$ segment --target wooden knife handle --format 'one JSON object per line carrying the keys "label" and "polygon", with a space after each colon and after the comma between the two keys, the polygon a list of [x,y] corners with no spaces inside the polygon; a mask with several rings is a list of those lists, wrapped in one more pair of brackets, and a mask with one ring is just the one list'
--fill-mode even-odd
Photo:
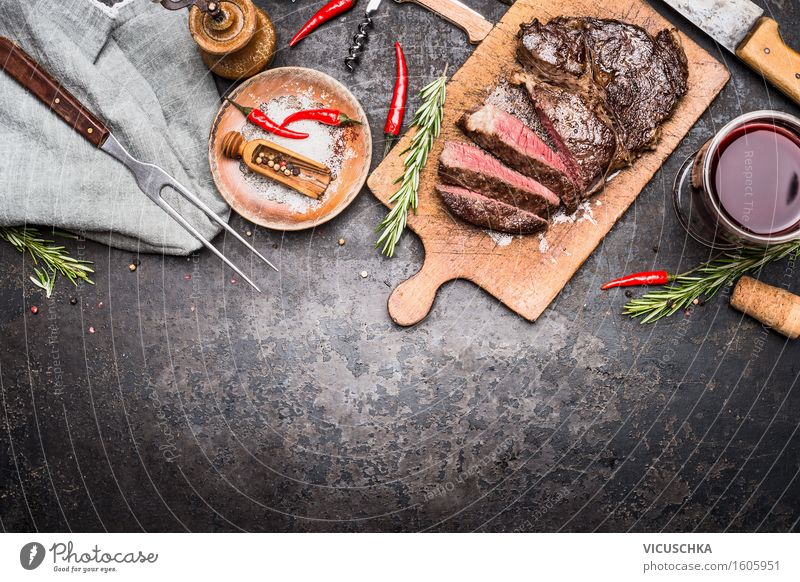
{"label": "wooden knife handle", "polygon": [[0,68],[38,98],[63,120],[95,146],[100,147],[109,135],[109,131],[102,122],[98,119],[41,67],[36,62],[30,55],[8,38],[0,36]]}
{"label": "wooden knife handle", "polygon": [[800,105],[800,54],[785,44],[781,36],[777,22],[769,17],[762,17],[756,24],[748,37],[737,50],[737,55],[747,64],[762,75],[790,98]]}
{"label": "wooden knife handle", "polygon": [[478,44],[490,33],[494,26],[478,13],[462,4],[454,2],[450,0],[394,0],[399,3],[410,2],[415,3],[431,11],[465,31],[471,44]]}

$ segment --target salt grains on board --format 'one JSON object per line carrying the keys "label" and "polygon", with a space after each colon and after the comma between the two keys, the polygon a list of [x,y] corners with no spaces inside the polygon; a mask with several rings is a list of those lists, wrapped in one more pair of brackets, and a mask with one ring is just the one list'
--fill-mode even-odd
{"label": "salt grains on board", "polygon": [[496,231],[488,229],[483,229],[486,234],[495,242],[498,247],[503,247],[507,246],[513,242],[514,236],[509,234]]}
{"label": "salt grains on board", "polygon": [[[242,119],[240,131],[246,140],[265,139],[330,167],[334,182],[344,163],[353,154],[347,151],[343,128],[330,126],[307,120],[292,124],[291,130],[310,134],[308,138],[299,140],[276,136]],[[255,173],[242,162],[239,167],[245,181],[257,192],[269,200],[287,205],[293,212],[302,213],[310,211],[322,204],[322,201],[305,196],[277,182]],[[314,100],[309,90],[293,95],[284,95],[262,103],[258,108],[275,122],[280,123],[289,115],[298,111],[326,107],[323,103]],[[256,95],[247,95],[256,101]],[[335,185],[333,180],[329,189]]]}

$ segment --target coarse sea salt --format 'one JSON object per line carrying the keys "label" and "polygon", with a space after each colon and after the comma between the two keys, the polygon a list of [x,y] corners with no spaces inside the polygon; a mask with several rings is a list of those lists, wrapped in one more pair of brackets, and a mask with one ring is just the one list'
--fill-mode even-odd
{"label": "coarse sea salt", "polygon": [[[300,140],[285,138],[270,133],[244,120],[239,130],[246,140],[265,139],[326,165],[331,169],[333,179],[329,189],[334,188],[337,174],[341,171],[344,162],[353,156],[346,146],[344,133],[346,129],[326,125],[312,121],[302,121],[292,124],[291,130],[310,134],[308,138]],[[239,166],[245,182],[266,199],[287,205],[294,212],[305,213],[321,205],[322,201],[305,196],[284,185],[253,172],[242,162]],[[298,111],[324,107],[323,103],[313,99],[311,89],[300,91],[293,95],[284,95],[261,103],[259,107],[269,118],[279,123],[289,115]],[[255,95],[247,95],[254,101],[259,101]]]}
{"label": "coarse sea salt", "polygon": [[573,214],[568,215],[562,210],[555,214],[552,219],[553,224],[574,223],[579,223],[584,221],[588,221],[597,226],[597,221],[593,218],[593,213],[590,201],[586,200],[581,203]]}
{"label": "coarse sea salt", "polygon": [[540,253],[546,253],[549,251],[550,247],[549,243],[546,238],[544,234],[539,234],[539,249]]}
{"label": "coarse sea salt", "polygon": [[495,231],[488,229],[483,229],[486,234],[500,247],[505,247],[512,243],[514,238],[513,235],[508,234]]}

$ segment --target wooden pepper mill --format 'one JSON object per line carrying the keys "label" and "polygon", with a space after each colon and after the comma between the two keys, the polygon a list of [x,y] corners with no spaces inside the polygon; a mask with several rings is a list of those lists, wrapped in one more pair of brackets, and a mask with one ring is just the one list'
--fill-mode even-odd
{"label": "wooden pepper mill", "polygon": [[797,339],[800,335],[800,297],[782,289],[765,284],[750,277],[745,276],[740,279],[735,288],[731,298],[731,305],[738,310],[754,318],[790,339]]}
{"label": "wooden pepper mill", "polygon": [[277,39],[274,25],[264,11],[256,7],[251,0],[159,0],[166,9],[175,10],[190,6],[189,27],[193,38],[198,45],[204,62],[216,74],[227,79],[236,80],[252,76],[265,69],[271,61],[276,49]]}

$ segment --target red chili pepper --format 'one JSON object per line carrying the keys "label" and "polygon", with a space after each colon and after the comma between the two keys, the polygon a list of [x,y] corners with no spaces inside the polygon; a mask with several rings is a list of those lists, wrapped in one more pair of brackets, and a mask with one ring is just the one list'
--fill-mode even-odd
{"label": "red chili pepper", "polygon": [[600,289],[605,290],[618,287],[628,287],[650,285],[664,285],[675,279],[665,271],[660,271],[648,271],[631,274],[611,281],[603,285]]}
{"label": "red chili pepper", "polygon": [[264,113],[260,109],[242,106],[227,97],[224,98],[228,101],[242,113],[246,118],[250,122],[266,131],[282,137],[293,139],[305,139],[310,135],[306,133],[296,132],[282,127],[272,120]]}
{"label": "red chili pepper", "polygon": [[406,106],[408,83],[407,65],[403,51],[399,42],[395,42],[396,69],[396,77],[394,91],[385,126],[384,131],[387,142],[386,152],[389,148],[391,143],[391,138],[398,136],[402,127]]}
{"label": "red chili pepper", "polygon": [[343,13],[351,9],[355,4],[355,0],[332,0],[327,3],[317,12],[306,23],[295,35],[288,44],[292,47],[322,24]]}
{"label": "red chili pepper", "polygon": [[351,118],[338,110],[329,108],[315,109],[301,111],[291,114],[282,122],[281,127],[285,127],[293,123],[305,120],[317,121],[326,125],[335,126],[347,126],[355,124],[361,124],[361,122]]}

